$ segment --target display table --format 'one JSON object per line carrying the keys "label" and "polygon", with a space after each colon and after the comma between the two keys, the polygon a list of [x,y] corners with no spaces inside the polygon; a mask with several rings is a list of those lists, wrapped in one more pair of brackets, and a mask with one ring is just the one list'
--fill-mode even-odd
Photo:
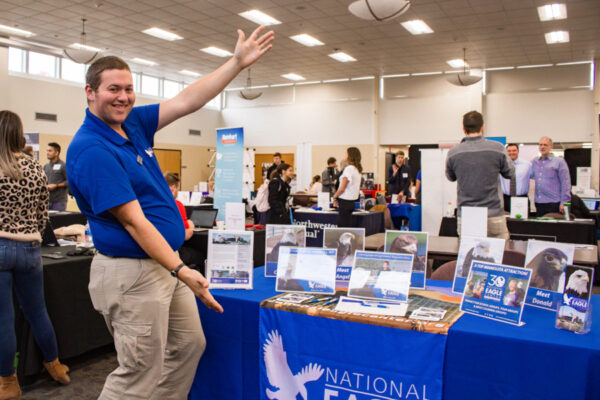
{"label": "display table", "polygon": [[[554,329],[555,313],[527,306],[523,314],[524,326],[516,327],[466,314],[449,329],[444,366],[444,400],[490,399],[600,399],[600,325],[592,323],[592,331],[585,336]],[[262,345],[258,340],[259,302],[274,295],[275,278],[264,278],[262,267],[254,270],[254,290],[212,290],[213,294],[225,309],[224,314],[218,314],[199,304],[199,311],[207,339],[207,349],[200,362],[189,399],[266,399],[266,395],[259,392],[259,359],[262,355]],[[593,296],[593,322],[600,319],[600,296]],[[374,326],[371,332],[365,332],[365,338],[380,338],[375,334],[377,329],[394,329]],[[428,281],[428,285],[434,285],[449,290],[450,282]],[[353,348],[343,340],[344,335],[335,335],[342,347]],[[332,330],[322,332],[321,335],[331,335],[340,331],[334,326]],[[333,320],[329,325],[357,323]],[[323,393],[309,395],[309,398],[323,398]],[[420,357],[419,348],[413,348],[415,357]],[[394,343],[389,342],[389,349],[394,349]],[[386,340],[394,335],[386,333]],[[338,357],[344,357],[343,351]]]}
{"label": "display table", "polygon": [[[309,247],[321,247],[323,244],[323,229],[326,227],[337,227],[338,211],[317,211],[310,209],[294,209],[293,214],[294,224],[306,226],[307,235],[305,244]],[[366,236],[385,231],[384,213],[380,211],[354,211],[352,215],[354,227],[365,228],[365,234]]]}
{"label": "display table", "polygon": [[400,204],[389,204],[387,205],[391,215],[392,220],[396,229],[400,229],[401,225],[401,218],[407,218],[409,222],[409,230],[414,231],[421,231],[422,227],[421,218],[421,206],[413,204],[405,203]]}
{"label": "display table", "polygon": [[[44,291],[47,309],[56,334],[60,359],[65,360],[111,344],[113,340],[100,313],[94,310],[88,290],[91,256],[68,256],[63,259],[51,259],[43,257],[44,275]],[[15,323],[18,346],[17,350],[20,354],[17,372],[19,379],[26,383],[42,371],[42,356],[33,338],[33,334],[20,309],[16,306],[17,312]],[[59,252],[65,254],[69,251],[74,249],[74,245],[57,248],[42,248],[42,254]]]}
{"label": "display table", "polygon": [[[596,226],[594,221],[590,220],[567,221],[561,220],[526,220],[507,218],[507,226],[512,239],[526,240],[530,238],[534,239],[570,243],[597,244],[596,233]],[[453,217],[444,217],[440,225],[439,236],[458,236],[457,231],[457,220]]]}
{"label": "display table", "polygon": [[49,219],[53,229],[55,229],[75,224],[87,225],[87,218],[82,213],[78,212],[58,211],[60,212],[49,212]]}

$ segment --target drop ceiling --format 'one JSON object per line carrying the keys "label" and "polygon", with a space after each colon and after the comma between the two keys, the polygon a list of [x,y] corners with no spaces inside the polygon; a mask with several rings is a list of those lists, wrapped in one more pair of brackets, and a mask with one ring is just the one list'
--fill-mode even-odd
{"label": "drop ceiling", "polygon": [[[28,40],[62,48],[80,40],[81,18],[86,17],[87,44],[104,49],[106,53],[118,55],[128,60],[137,57],[158,62],[154,67],[133,66],[136,70],[180,80],[187,79],[176,73],[184,69],[207,74],[226,60],[203,53],[198,50],[213,45],[233,52],[237,27],[249,34],[257,25],[239,16],[240,12],[258,9],[281,21],[281,25],[272,26],[276,37],[273,49],[252,68],[253,85],[277,84],[287,82],[281,75],[293,72],[301,75],[309,81],[379,75],[451,70],[445,61],[462,57],[462,49],[467,47],[467,61],[474,68],[556,63],[589,60],[600,56],[600,0],[561,0],[567,4],[568,19],[540,23],[536,7],[553,2],[547,0],[413,0],[409,11],[392,21],[380,23],[361,20],[349,13],[348,6],[353,0],[139,0],[0,0],[0,23],[31,31],[37,34]],[[410,19],[422,19],[434,30],[433,34],[413,36],[399,24]],[[152,27],[159,27],[183,36],[183,40],[170,42],[146,35],[140,31]],[[566,29],[570,34],[570,43],[546,45],[544,33]],[[325,46],[305,47],[288,37],[306,32],[323,42]],[[340,63],[327,56],[336,50],[340,50],[356,58],[358,62]],[[243,74],[229,86],[243,86],[247,75]]]}

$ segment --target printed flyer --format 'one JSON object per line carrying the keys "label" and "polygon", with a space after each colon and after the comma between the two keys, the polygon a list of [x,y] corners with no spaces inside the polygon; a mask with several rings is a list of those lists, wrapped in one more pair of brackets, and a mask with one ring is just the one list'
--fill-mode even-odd
{"label": "printed flyer", "polygon": [[394,253],[411,254],[414,256],[411,280],[411,288],[425,288],[427,259],[428,232],[402,231],[397,231],[387,230],[385,236],[385,252]]}
{"label": "printed flyer", "polygon": [[306,247],[306,227],[301,225],[284,225],[266,224],[265,241],[265,260],[264,277],[277,277],[277,265],[279,254],[279,249],[282,247]]}
{"label": "printed flyer", "polygon": [[276,291],[318,293],[335,294],[336,259],[336,249],[311,248],[289,247],[280,247],[279,254],[277,272]]}
{"label": "printed flyer", "polygon": [[337,250],[336,263],[336,290],[341,290],[346,291],[348,288],[348,283],[350,279],[350,275],[354,259],[355,251],[364,251],[365,241],[365,228],[332,228],[324,227],[323,244],[323,248],[333,248]]}
{"label": "printed flyer", "polygon": [[209,281],[211,288],[240,289],[252,289],[253,277],[253,231],[235,231],[209,230],[209,234],[206,276]]}
{"label": "printed flyer", "polygon": [[367,298],[378,300],[389,300],[393,301],[406,302],[408,298],[413,260],[413,254],[400,254],[365,251],[360,251],[356,253],[349,284],[348,296]]}
{"label": "printed flyer", "polygon": [[571,265],[566,267],[565,273],[567,282],[564,289],[557,313],[556,327],[560,329],[565,329],[577,333],[588,333],[591,323],[591,303],[592,287],[594,279],[594,268]]}

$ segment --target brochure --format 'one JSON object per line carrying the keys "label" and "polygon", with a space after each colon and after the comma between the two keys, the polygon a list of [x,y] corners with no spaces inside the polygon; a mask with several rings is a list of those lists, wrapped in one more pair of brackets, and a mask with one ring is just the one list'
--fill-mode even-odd
{"label": "brochure", "polygon": [[245,207],[244,203],[230,202],[226,202],[225,207],[225,225],[228,230],[242,231],[245,230]]}
{"label": "brochure", "polygon": [[252,289],[253,277],[253,232],[249,231],[235,231],[209,230],[209,234],[206,276],[209,281],[211,288],[235,288]]}
{"label": "brochure", "polygon": [[363,251],[365,244],[365,228],[331,228],[325,227],[323,237],[323,247],[337,249],[336,268],[336,290],[340,290],[347,291],[352,267],[354,260],[355,251]]}
{"label": "brochure", "polygon": [[521,319],[524,306],[524,300],[531,276],[531,270],[524,268],[486,262],[474,261],[470,269],[461,305],[461,311],[510,324],[521,325]]}
{"label": "brochure", "polygon": [[555,311],[559,304],[565,283],[565,270],[567,266],[573,264],[575,245],[563,243],[529,240],[528,243],[525,263],[525,267],[532,270],[531,284],[527,294],[526,303],[530,305],[549,310]]}
{"label": "brochure", "polygon": [[401,303],[385,301],[377,301],[356,299],[343,296],[341,296],[339,301],[336,306],[335,310],[339,312],[359,313],[370,314],[396,316],[403,317],[406,313],[409,304],[405,302]]}
{"label": "brochure", "polygon": [[481,261],[490,262],[498,264],[502,263],[505,244],[505,239],[464,236],[460,238],[460,243],[453,284],[453,291],[462,294],[465,287],[466,279],[469,274],[472,261]]}
{"label": "brochure", "polygon": [[324,212],[325,211],[330,209],[330,193],[328,192],[319,192],[317,196],[317,206],[321,208]]}
{"label": "brochure", "polygon": [[556,322],[556,328],[563,329],[582,334],[589,332],[591,325],[591,299],[594,276],[594,268],[570,265],[565,268],[565,278],[566,284],[558,308]]}
{"label": "brochure", "polygon": [[277,272],[276,291],[318,293],[326,293],[331,294],[335,293],[336,249],[309,248],[293,247],[280,247],[279,254]]}
{"label": "brochure", "polygon": [[461,207],[461,226],[460,237],[466,236],[483,237],[487,237],[487,225],[488,209],[485,207],[468,207]]}
{"label": "brochure", "polygon": [[414,255],[410,254],[403,254],[387,253],[367,251],[358,251],[356,253],[350,279],[348,295],[352,297],[358,297],[369,298],[379,300],[386,300],[406,302],[408,297]]}
{"label": "brochure", "polygon": [[529,203],[527,197],[511,197],[510,200],[511,204],[510,205],[510,217],[513,218],[524,219],[524,220],[528,219],[528,215],[529,209],[528,210]]}
{"label": "brochure", "polygon": [[385,252],[393,253],[414,254],[411,281],[411,288],[425,288],[427,259],[428,232],[401,231],[397,231],[387,230],[385,236]]}
{"label": "brochure", "polygon": [[306,227],[301,225],[282,225],[268,224],[266,226],[265,239],[265,260],[264,277],[277,277],[277,265],[279,254],[279,249],[282,247],[306,247]]}

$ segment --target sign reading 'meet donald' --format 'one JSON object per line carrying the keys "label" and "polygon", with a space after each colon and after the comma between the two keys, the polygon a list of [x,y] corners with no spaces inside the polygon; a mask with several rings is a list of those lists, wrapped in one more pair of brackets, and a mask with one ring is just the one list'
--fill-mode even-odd
{"label": "sign reading 'meet donald'", "polygon": [[234,202],[238,203],[242,202],[243,174],[244,144],[242,127],[236,128],[227,128],[217,129],[217,137],[214,193],[214,207],[218,209],[217,220],[225,220],[225,204],[228,202]]}

